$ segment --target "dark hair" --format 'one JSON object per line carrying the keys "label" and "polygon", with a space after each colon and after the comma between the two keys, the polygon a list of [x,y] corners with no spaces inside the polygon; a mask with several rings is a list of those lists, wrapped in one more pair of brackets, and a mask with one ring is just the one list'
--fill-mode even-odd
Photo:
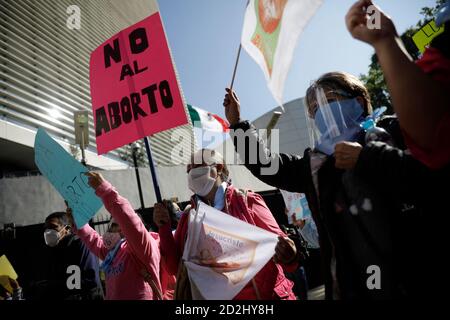
{"label": "dark hair", "polygon": [[65,212],[55,212],[46,217],[45,222],[47,222],[52,219],[58,219],[59,223],[64,226],[68,225],[69,223],[67,216]]}
{"label": "dark hair", "polygon": [[445,28],[443,33],[442,33],[432,40],[430,46],[437,49],[441,51],[444,56],[448,59],[450,59],[450,21],[445,23]]}

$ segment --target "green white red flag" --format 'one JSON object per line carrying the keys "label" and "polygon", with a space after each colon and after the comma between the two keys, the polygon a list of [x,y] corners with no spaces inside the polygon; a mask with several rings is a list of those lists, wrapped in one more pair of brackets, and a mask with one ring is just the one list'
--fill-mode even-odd
{"label": "green white red flag", "polygon": [[205,131],[225,133],[229,131],[229,126],[228,122],[217,115],[204,110],[194,106],[187,104],[190,116],[192,122],[194,127],[200,128]]}

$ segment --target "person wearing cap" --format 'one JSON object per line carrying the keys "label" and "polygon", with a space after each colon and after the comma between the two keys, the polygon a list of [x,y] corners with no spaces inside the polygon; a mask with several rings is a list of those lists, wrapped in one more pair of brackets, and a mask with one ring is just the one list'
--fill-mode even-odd
{"label": "person wearing cap", "polygon": [[[367,43],[374,47],[380,65],[383,71],[392,100],[394,109],[398,116],[406,141],[411,152],[416,158],[431,168],[435,170],[450,166],[450,136],[449,132],[450,124],[450,0],[446,1],[437,14],[435,22],[438,27],[445,27],[444,32],[435,38],[419,60],[415,64],[405,49],[397,32],[393,21],[378,7],[370,0],[360,0],[352,6],[346,16],[346,24],[350,33],[354,38]],[[366,14],[368,6],[373,6],[380,13],[381,27],[377,29],[369,28],[367,22],[370,17]]]}
{"label": "person wearing cap", "polygon": [[79,227],[75,225],[70,207],[67,210],[72,228],[91,251],[103,261],[101,267],[105,273],[106,295],[105,300],[155,300],[163,298],[160,280],[160,260],[159,239],[147,231],[146,227],[127,199],[123,198],[110,183],[103,178],[101,174],[93,172],[88,172],[88,183],[94,189],[96,194],[102,201],[105,207],[112,216],[107,232],[101,236],[87,224]]}

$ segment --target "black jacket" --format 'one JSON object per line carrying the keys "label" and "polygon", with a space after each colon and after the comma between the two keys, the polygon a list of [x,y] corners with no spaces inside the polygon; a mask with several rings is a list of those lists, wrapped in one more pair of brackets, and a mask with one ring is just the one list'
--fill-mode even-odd
{"label": "black jacket", "polygon": [[[390,195],[360,172],[367,170],[362,165],[352,170],[340,170],[335,168],[335,159],[329,156],[318,172],[319,197],[314,186],[310,164],[312,150],[306,149],[303,156],[271,153],[257,136],[255,128],[249,122],[242,122],[232,128],[232,135],[237,153],[239,153],[246,166],[254,175],[267,184],[292,192],[305,193],[314,219],[318,229],[327,299],[387,299],[405,296],[405,285],[400,274],[403,265],[399,261],[397,254],[401,244],[397,242],[397,229],[399,225],[399,216],[404,203],[395,199],[395,194]],[[381,289],[369,289],[367,283],[373,271],[367,270],[371,266],[379,267],[381,274]],[[391,166],[399,165],[387,159],[382,163],[375,157],[370,155],[362,156],[362,162],[375,163],[383,168],[387,166],[391,170],[402,170]],[[278,171],[272,175],[261,175],[261,168],[266,168],[278,164]],[[252,142],[257,144],[258,158],[248,154]],[[416,160],[410,159],[414,167],[420,165]],[[368,146],[370,150],[381,147],[379,145]]]}
{"label": "black jacket", "polygon": [[[77,236],[70,234],[62,239],[55,248],[45,246],[42,251],[42,260],[35,266],[41,268],[39,281],[34,281],[32,288],[31,299],[56,300],[92,300],[101,299],[101,287],[99,276],[99,267],[98,260],[87,248]],[[72,275],[67,273],[67,268],[72,265],[79,266],[81,273],[81,290],[75,289],[69,290],[67,286],[67,279]]]}

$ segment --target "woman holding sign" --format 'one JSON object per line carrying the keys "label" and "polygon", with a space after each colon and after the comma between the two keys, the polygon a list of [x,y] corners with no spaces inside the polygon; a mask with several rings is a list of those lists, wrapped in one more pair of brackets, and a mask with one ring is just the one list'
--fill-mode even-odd
{"label": "woman holding sign", "polygon": [[[120,196],[113,186],[98,173],[88,172],[89,184],[95,191],[96,195],[100,197],[106,208],[113,216],[106,234],[101,236],[87,224],[77,230],[71,218],[71,223],[75,232],[93,253],[103,260],[101,267],[105,272],[106,278],[106,300],[151,300],[162,299],[160,279],[160,257],[158,240],[153,237],[146,229],[141,219],[135,212],[128,200]],[[70,209],[68,207],[68,214],[72,218]]]}
{"label": "woman holding sign", "polygon": [[[282,232],[269,209],[260,195],[249,191],[238,190],[229,181],[227,168],[221,155],[213,150],[202,149],[192,155],[191,162],[187,167],[189,189],[195,193],[191,202],[192,208],[196,208],[198,199],[229,215],[253,225],[279,235],[279,239],[273,260],[269,261],[243,289],[235,296],[233,300],[254,300],[258,299],[268,300],[272,299],[295,300],[296,298],[292,290],[293,283],[285,277],[284,271],[291,272],[297,268],[297,252],[294,243]],[[168,209],[162,204],[155,204],[154,211],[154,222],[158,225],[161,242],[161,254],[166,263],[168,272],[172,274],[177,274],[177,287],[174,299],[190,299],[190,285],[186,275],[186,269],[180,262],[184,250],[188,228],[189,213],[182,215],[174,236],[172,234]]]}

